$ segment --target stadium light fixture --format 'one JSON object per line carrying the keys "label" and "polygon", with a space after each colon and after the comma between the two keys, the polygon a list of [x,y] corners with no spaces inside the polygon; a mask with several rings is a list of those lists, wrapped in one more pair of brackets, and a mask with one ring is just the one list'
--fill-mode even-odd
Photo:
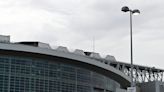
{"label": "stadium light fixture", "polygon": [[123,7],[122,7],[121,11],[126,12],[130,12],[130,53],[131,67],[131,87],[134,87],[135,85],[133,79],[133,65],[134,67],[133,62],[133,41],[132,28],[132,15],[136,15],[140,14],[140,11],[138,9],[134,9],[134,10],[129,9],[129,7],[125,6]]}

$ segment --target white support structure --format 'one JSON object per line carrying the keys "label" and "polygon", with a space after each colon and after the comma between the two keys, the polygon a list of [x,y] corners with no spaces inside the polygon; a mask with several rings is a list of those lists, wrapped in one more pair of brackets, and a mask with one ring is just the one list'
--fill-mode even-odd
{"label": "white support structure", "polygon": [[67,52],[69,52],[67,48],[62,46],[60,46],[55,50],[65,52],[69,53]]}
{"label": "white support structure", "polygon": [[[164,70],[153,68],[155,67],[148,67],[136,65],[134,65],[133,71],[133,75],[134,79],[133,77],[134,82],[139,83],[145,82],[156,81],[163,81],[163,74]],[[130,64],[119,62],[111,62],[110,65],[121,71],[126,75],[130,77],[131,76],[130,73],[131,69]]]}

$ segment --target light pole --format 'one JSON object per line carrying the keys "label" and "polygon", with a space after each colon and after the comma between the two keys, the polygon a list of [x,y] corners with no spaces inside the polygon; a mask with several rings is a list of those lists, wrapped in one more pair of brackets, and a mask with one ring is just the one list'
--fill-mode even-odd
{"label": "light pole", "polygon": [[132,33],[133,35],[132,28],[132,15],[134,14],[138,14],[141,12],[137,9],[132,10],[130,9],[126,6],[124,6],[123,8],[122,6],[122,11],[125,12],[130,12],[130,53],[131,67],[131,87],[134,87],[135,86],[133,80],[133,36]]}

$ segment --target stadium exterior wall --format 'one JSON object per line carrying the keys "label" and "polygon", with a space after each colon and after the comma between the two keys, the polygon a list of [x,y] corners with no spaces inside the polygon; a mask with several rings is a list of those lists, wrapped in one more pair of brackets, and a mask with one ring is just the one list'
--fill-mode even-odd
{"label": "stadium exterior wall", "polygon": [[130,82],[130,78],[124,74],[120,71],[108,65],[102,63],[93,59],[89,58],[86,56],[79,55],[72,53],[68,52],[64,52],[51,49],[37,47],[24,45],[20,44],[4,43],[0,43],[0,92],[116,92],[117,87],[118,88],[126,88],[129,86]]}

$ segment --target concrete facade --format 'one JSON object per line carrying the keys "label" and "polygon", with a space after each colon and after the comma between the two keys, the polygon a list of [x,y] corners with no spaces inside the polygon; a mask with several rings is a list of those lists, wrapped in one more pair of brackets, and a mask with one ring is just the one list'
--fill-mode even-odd
{"label": "concrete facade", "polygon": [[[10,43],[9,37],[2,39],[5,37],[0,37],[3,42],[0,42],[0,86],[0,92],[128,92],[127,88],[130,86],[130,64],[125,63],[116,61],[115,57],[108,54],[106,58],[102,58],[98,53],[90,52],[85,52],[81,50],[75,50],[74,52],[70,52],[66,47],[59,46],[57,49],[53,49],[47,44],[39,42],[30,42]],[[163,70],[144,66],[134,65],[134,69],[136,73],[134,80],[139,79],[141,76],[141,81],[136,81],[138,86],[140,90],[133,91],[135,92],[164,92],[164,83],[162,82],[163,74]],[[33,86],[37,86],[34,89]],[[39,81],[41,83],[36,83]],[[55,65],[52,67],[50,66]],[[137,76],[140,75],[140,77]],[[21,86],[24,85],[24,87]],[[67,90],[70,89],[70,91]]]}
{"label": "concrete facade", "polygon": [[155,81],[151,82],[148,82],[139,84],[140,88],[140,92],[164,92],[164,83],[159,81]]}
{"label": "concrete facade", "polygon": [[[0,43],[0,92],[116,92],[116,88],[122,88],[126,89],[130,83],[130,78],[120,71],[111,66],[108,65],[100,62],[94,59],[88,58],[90,56],[83,56],[81,55],[68,52],[65,50],[61,49],[53,50],[55,49],[44,48],[33,46],[11,43]],[[40,91],[43,90],[45,91]]]}

